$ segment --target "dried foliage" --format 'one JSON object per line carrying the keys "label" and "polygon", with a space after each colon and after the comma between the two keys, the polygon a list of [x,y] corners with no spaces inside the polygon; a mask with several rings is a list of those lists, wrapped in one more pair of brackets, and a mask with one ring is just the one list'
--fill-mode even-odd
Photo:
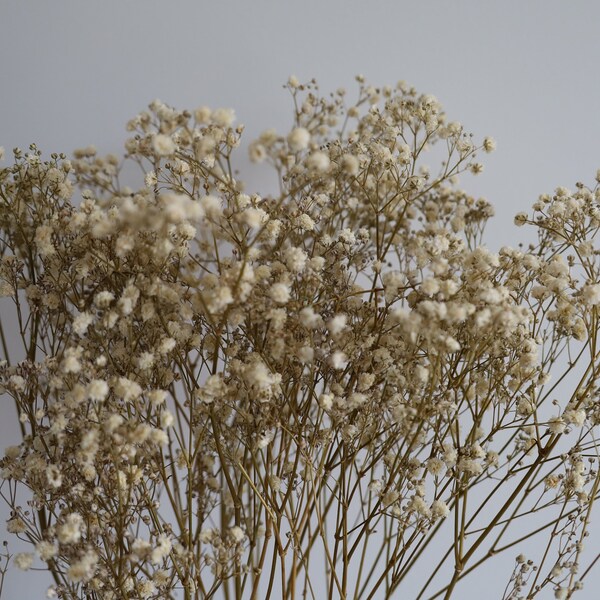
{"label": "dried foliage", "polygon": [[[287,136],[269,129],[249,146],[251,161],[269,163],[278,175],[279,191],[270,195],[246,194],[231,163],[243,129],[230,109],[178,111],[158,101],[129,122],[125,159],[98,156],[93,147],[45,160],[34,145],[0,173],[0,197],[3,415],[15,403],[23,442],[4,451],[1,494],[12,510],[8,531],[31,544],[31,552],[17,553],[11,561],[24,570],[43,560],[55,580],[47,595],[67,599],[186,598],[390,598],[409,581],[418,598],[450,597],[461,578],[504,551],[517,553],[530,538],[545,540],[541,556],[519,557],[503,598],[569,597],[585,579],[583,544],[599,483],[597,461],[600,265],[594,242],[600,223],[599,187],[558,188],[515,221],[537,227],[538,241],[526,250],[504,247],[496,254],[481,244],[484,227],[494,210],[456,187],[458,174],[483,170],[475,155],[495,149],[491,137],[477,142],[456,122],[448,121],[437,100],[402,83],[376,90],[358,77],[358,101],[349,105],[343,90],[322,98],[315,83],[287,82],[294,104],[294,125]],[[118,180],[125,161],[141,167],[145,184],[134,192]],[[433,144],[442,160],[435,170],[422,162]],[[421,560],[428,564],[427,577],[414,577]]]}

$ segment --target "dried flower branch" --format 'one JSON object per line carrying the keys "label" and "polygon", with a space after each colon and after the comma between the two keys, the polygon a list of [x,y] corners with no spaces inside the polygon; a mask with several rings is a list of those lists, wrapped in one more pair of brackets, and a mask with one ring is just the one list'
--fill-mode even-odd
{"label": "dried flower branch", "polygon": [[[583,186],[540,197],[531,216],[520,212],[515,223],[537,227],[539,241],[526,250],[504,247],[495,254],[482,245],[485,226],[494,209],[457,188],[457,175],[482,172],[477,156],[496,147],[491,137],[478,142],[457,122],[449,121],[435,98],[405,85],[374,89],[360,77],[358,100],[349,106],[344,89],[322,98],[315,83],[287,82],[294,106],[294,123],[288,135],[268,130],[248,147],[252,161],[269,163],[279,177],[277,195],[246,194],[231,161],[243,130],[230,109],[179,111],[158,101],[129,122],[125,160],[140,166],[145,184],[135,192],[119,181],[123,162],[115,156],[99,157],[93,147],[44,160],[36,146],[14,153],[15,165],[0,170],[0,294],[2,300],[0,385],[17,409],[23,442],[4,451],[1,494],[12,510],[6,530],[32,546],[12,561],[23,570],[42,560],[55,578],[50,594],[64,599],[186,598],[388,598],[409,583],[419,598],[450,598],[459,582],[475,568],[507,550],[516,552],[528,540],[546,536],[547,546],[536,564],[520,555],[503,598],[532,598],[545,589],[564,599],[582,586],[580,571],[590,512],[599,491],[597,461],[600,265],[594,242],[600,223],[600,188]],[[423,163],[433,145],[445,152],[437,170]],[[410,579],[422,560],[434,565],[427,580]],[[16,326],[16,341],[5,329]]]}

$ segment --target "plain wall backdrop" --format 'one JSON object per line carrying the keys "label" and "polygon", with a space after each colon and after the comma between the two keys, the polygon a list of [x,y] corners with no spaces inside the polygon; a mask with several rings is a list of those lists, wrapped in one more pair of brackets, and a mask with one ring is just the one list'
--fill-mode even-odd
{"label": "plain wall backdrop", "polygon": [[[305,0],[292,2],[271,0],[104,0],[100,2],[73,0],[1,0],[0,5],[0,145],[7,149],[6,165],[11,159],[11,149],[36,142],[46,155],[95,144],[101,153],[122,153],[126,122],[156,97],[176,107],[193,109],[200,105],[235,108],[239,122],[246,124],[245,144],[269,126],[284,132],[292,121],[292,101],[282,87],[291,73],[303,81],[316,77],[323,93],[345,86],[351,96],[355,91],[354,75],[361,73],[374,85],[394,84],[400,78],[439,98],[450,119],[460,121],[480,140],[487,134],[497,139],[497,152],[484,157],[485,171],[477,177],[463,175],[460,184],[474,195],[485,197],[495,205],[497,214],[488,227],[487,242],[493,249],[527,239],[527,232],[512,225],[514,213],[528,209],[540,193],[552,191],[558,184],[572,188],[577,180],[592,186],[600,160],[600,79],[597,72],[600,59],[600,4],[591,1],[539,0],[434,0]],[[487,568],[457,588],[457,599],[499,598],[512,568],[512,554],[501,572]],[[42,574],[9,572],[2,600],[43,599],[48,579]],[[0,404],[0,447],[16,442],[13,407]],[[594,599],[594,583],[600,581],[596,573],[577,598]],[[259,169],[248,176],[250,182],[261,185]],[[2,506],[0,516],[2,529],[7,513]],[[244,152],[240,153],[241,164],[247,166]]]}

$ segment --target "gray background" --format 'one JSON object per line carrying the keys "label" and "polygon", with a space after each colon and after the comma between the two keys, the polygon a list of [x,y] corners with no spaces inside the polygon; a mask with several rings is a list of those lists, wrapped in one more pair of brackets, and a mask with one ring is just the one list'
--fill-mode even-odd
{"label": "gray background", "polygon": [[[599,136],[600,130],[600,3],[562,0],[494,1],[307,0],[292,2],[269,0],[203,1],[107,0],[5,1],[0,1],[0,141],[9,153],[15,145],[25,149],[34,140],[47,155],[94,143],[100,151],[121,153],[125,122],[156,98],[178,107],[233,107],[246,127],[246,143],[267,126],[284,131],[291,122],[291,102],[282,85],[292,73],[302,81],[316,76],[324,93],[342,86],[354,91],[354,75],[361,72],[375,85],[393,84],[400,78],[439,98],[451,119],[463,122],[479,139],[488,134],[496,137],[499,149],[485,160],[486,171],[476,178],[464,176],[461,184],[474,195],[488,197],[498,212],[488,230],[488,244],[493,248],[525,239],[525,231],[515,229],[511,220],[518,210],[527,210],[538,194],[581,180],[591,185],[600,162]],[[2,600],[43,598],[45,587],[37,575],[10,573]],[[460,588],[460,598],[501,598],[501,588],[491,585],[497,574],[487,571]],[[0,406],[1,447],[15,442],[12,406]],[[595,598],[592,577],[578,598]],[[260,169],[247,178],[260,186]],[[510,568],[497,581],[506,581]]]}

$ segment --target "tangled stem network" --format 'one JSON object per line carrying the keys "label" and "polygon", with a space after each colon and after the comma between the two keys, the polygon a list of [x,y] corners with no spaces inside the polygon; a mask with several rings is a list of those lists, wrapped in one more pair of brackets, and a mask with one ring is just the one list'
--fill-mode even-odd
{"label": "tangled stem network", "polygon": [[[491,137],[478,142],[457,122],[447,120],[437,100],[404,84],[374,89],[358,77],[358,101],[349,105],[344,89],[323,98],[314,81],[304,84],[289,78],[295,121],[286,136],[269,129],[248,146],[252,162],[269,164],[277,175],[280,191],[271,195],[247,194],[232,163],[242,132],[231,109],[180,111],[157,101],[129,122],[125,158],[99,157],[93,147],[44,160],[36,146],[14,152],[14,165],[0,169],[0,269],[3,417],[16,405],[22,441],[4,451],[0,492],[11,513],[6,528],[26,550],[12,555],[10,563],[26,571],[41,561],[54,579],[47,596],[68,599],[344,598],[450,598],[464,578],[509,554],[504,598],[567,597],[582,586],[596,558],[583,553],[593,503],[599,493],[597,457],[600,267],[594,240],[600,224],[600,189],[581,185],[539,197],[531,214],[519,213],[515,223],[535,227],[538,243],[492,252],[481,241],[493,207],[458,189],[458,174],[483,170],[476,157],[495,148]],[[136,192],[120,183],[124,162],[140,166],[144,184]],[[434,170],[423,163],[432,145],[444,158]],[[540,556],[523,556],[535,538]]]}

